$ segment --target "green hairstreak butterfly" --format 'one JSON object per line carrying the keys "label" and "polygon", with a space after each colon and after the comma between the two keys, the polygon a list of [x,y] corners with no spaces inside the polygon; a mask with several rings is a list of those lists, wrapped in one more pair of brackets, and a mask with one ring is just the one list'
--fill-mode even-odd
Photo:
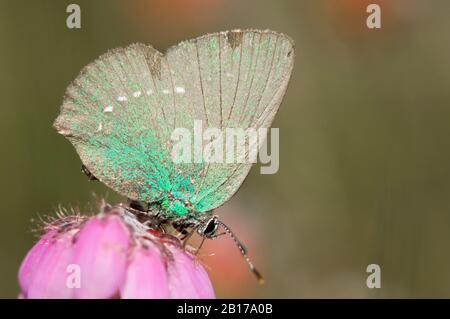
{"label": "green hairstreak butterfly", "polygon": [[137,44],[109,51],[82,69],[79,75],[67,89],[60,114],[54,124],[58,132],[68,138],[76,149],[90,178],[98,180],[133,201],[131,206],[152,216],[161,224],[168,223],[185,234],[189,230],[196,231],[205,238],[214,238],[218,235],[217,228],[222,227],[233,237],[253,271],[259,276],[248,258],[244,247],[221,221],[211,211],[222,205],[237,191],[250,170],[252,163],[209,163],[205,162],[185,163],[175,163],[171,155],[173,143],[171,135],[175,128],[180,127],[192,130],[196,120],[202,121],[204,127],[213,127],[223,131],[226,127],[253,128],[270,127],[286,90],[293,66],[294,56],[292,40],[285,35],[267,30],[234,30],[210,34],[182,42],[170,48],[164,55],[149,45]]}

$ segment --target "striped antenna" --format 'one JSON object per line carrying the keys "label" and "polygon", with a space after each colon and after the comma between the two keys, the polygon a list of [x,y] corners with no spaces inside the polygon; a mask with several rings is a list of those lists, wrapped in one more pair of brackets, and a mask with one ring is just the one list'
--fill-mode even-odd
{"label": "striped antenna", "polygon": [[219,219],[218,221],[225,231],[233,240],[239,249],[242,255],[246,261],[250,270],[255,276],[256,277],[259,284],[264,284],[264,279],[260,272],[257,270],[248,256],[246,247],[241,243],[228,226],[221,221]]}

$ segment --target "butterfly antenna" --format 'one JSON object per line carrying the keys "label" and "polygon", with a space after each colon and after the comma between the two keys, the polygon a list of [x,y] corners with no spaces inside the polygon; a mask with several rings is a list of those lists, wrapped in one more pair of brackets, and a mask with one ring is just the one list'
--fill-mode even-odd
{"label": "butterfly antenna", "polygon": [[250,270],[255,276],[257,279],[258,283],[262,285],[264,283],[264,279],[260,272],[256,269],[249,257],[247,253],[247,249],[246,248],[238,239],[227,225],[220,221],[218,221],[225,231],[233,240],[239,249],[242,255],[247,263]]}

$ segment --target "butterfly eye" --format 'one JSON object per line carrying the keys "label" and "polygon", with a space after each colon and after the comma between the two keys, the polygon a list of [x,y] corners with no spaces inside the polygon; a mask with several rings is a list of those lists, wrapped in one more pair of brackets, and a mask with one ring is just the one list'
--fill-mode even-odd
{"label": "butterfly eye", "polygon": [[206,226],[203,230],[203,235],[207,237],[210,237],[214,235],[217,229],[218,225],[217,220],[214,218],[213,218],[209,220]]}

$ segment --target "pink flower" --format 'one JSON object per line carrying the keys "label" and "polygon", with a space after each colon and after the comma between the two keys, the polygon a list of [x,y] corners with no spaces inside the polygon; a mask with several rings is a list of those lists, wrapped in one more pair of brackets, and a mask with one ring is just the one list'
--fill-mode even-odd
{"label": "pink flower", "polygon": [[19,281],[22,298],[171,298],[215,298],[214,292],[208,274],[193,255],[184,249],[177,238],[148,229],[131,214],[121,207],[104,206],[99,214],[91,218],[77,216],[63,217],[47,225],[46,232],[28,253],[23,261],[19,271]]}

